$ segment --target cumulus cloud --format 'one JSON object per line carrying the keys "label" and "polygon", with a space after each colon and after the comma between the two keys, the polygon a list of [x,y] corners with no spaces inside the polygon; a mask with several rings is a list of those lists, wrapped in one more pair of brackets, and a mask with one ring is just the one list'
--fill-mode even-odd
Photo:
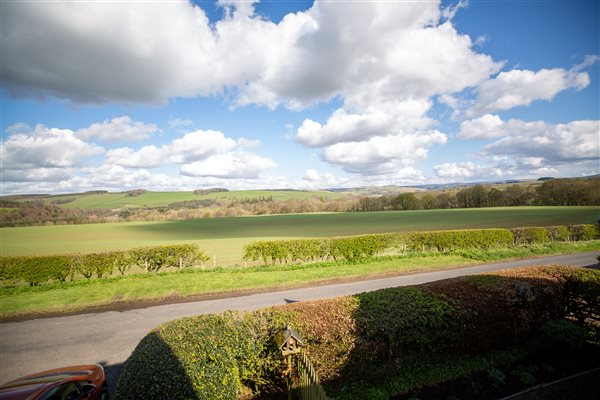
{"label": "cumulus cloud", "polygon": [[147,139],[154,133],[161,132],[155,124],[145,124],[141,122],[134,122],[126,115],[111,120],[93,124],[88,128],[79,129],[75,134],[79,137],[86,140],[97,140],[105,142],[124,142],[131,141],[135,142]]}
{"label": "cumulus cloud", "polygon": [[128,147],[118,148],[107,151],[106,155],[108,164],[137,168],[153,168],[161,166],[165,159],[165,152],[161,149],[153,145],[145,146],[136,151]]}
{"label": "cumulus cloud", "polygon": [[[401,134],[390,136],[378,136],[362,142],[348,142],[338,143],[325,148],[323,155],[323,160],[329,163],[341,166],[347,172],[371,175],[392,174],[411,166],[416,161],[427,157],[429,147],[436,144],[444,144],[447,140],[447,136],[437,131],[432,131],[427,133]],[[405,169],[406,173],[413,174],[413,170]]]}
{"label": "cumulus cloud", "polygon": [[479,156],[488,161],[488,165],[475,164],[471,162],[463,163],[446,163],[437,165],[433,168],[437,176],[444,178],[479,178],[497,175],[498,170],[505,175],[531,176],[550,175],[573,176],[597,173],[600,156],[600,121],[596,120],[573,121],[565,124],[552,124],[541,121],[525,121],[517,119],[503,121],[497,116],[487,115],[462,125],[459,137],[466,138],[496,138],[484,147]]}
{"label": "cumulus cloud", "polygon": [[464,112],[467,117],[475,117],[491,113],[500,110],[507,110],[519,106],[526,106],[537,100],[551,100],[559,93],[568,89],[582,90],[589,85],[590,81],[589,75],[584,72],[580,72],[578,67],[568,70],[560,68],[553,69],[542,69],[538,71],[524,70],[514,70],[499,73],[496,77],[480,84],[478,88],[478,94],[472,106]]}
{"label": "cumulus cloud", "polygon": [[212,155],[225,152],[233,149],[236,145],[236,141],[226,137],[222,132],[211,130],[198,130],[187,133],[183,136],[172,141],[170,144],[163,146],[162,150],[167,154],[170,162],[177,164],[188,163],[203,159]]}
{"label": "cumulus cloud", "polygon": [[235,149],[242,149],[255,147],[259,145],[261,141],[242,138],[236,140],[226,137],[222,132],[210,130],[195,130],[175,139],[171,142],[159,147],[152,145],[142,147],[138,151],[127,147],[118,148],[107,151],[106,164],[132,168],[155,168],[170,164],[180,165],[181,175],[199,177],[214,177],[230,179],[242,178],[247,179],[257,179],[262,172],[272,168],[276,165],[272,160],[250,153]]}
{"label": "cumulus cloud", "polygon": [[0,150],[3,178],[12,181],[42,181],[47,180],[56,181],[72,174],[75,168],[82,166],[89,158],[105,152],[103,148],[85,142],[78,138],[72,130],[65,129],[48,128],[40,124],[28,133],[23,133],[24,126],[19,127],[21,133],[15,133],[9,136],[2,144]]}
{"label": "cumulus cloud", "polygon": [[[444,18],[438,2],[315,2],[308,11],[289,14],[276,24],[255,15],[252,2],[220,2],[228,10],[224,18],[212,26],[201,8],[188,2],[125,2],[116,4],[57,2],[44,3],[12,2],[3,5],[1,42],[4,55],[1,66],[4,85],[12,95],[31,97],[55,96],[81,102],[165,103],[169,98],[214,95],[230,89],[235,89],[235,104],[242,105],[254,103],[274,107],[282,103],[295,110],[341,94],[351,108],[365,94],[386,99],[420,97],[461,90],[488,78],[502,66],[486,55],[473,52],[470,38],[457,32],[448,18],[456,11],[447,11]],[[22,26],[37,26],[36,30],[23,30]]]}
{"label": "cumulus cloud", "polygon": [[321,175],[314,169],[310,169],[306,170],[305,174],[302,179],[306,181],[313,182],[318,181],[321,179]]}
{"label": "cumulus cloud", "polygon": [[487,114],[483,116],[475,119],[461,122],[460,130],[458,137],[462,139],[487,139],[495,137],[504,136],[505,134],[504,129],[504,123],[498,115]]}
{"label": "cumulus cloud", "polygon": [[275,167],[276,163],[269,159],[249,153],[241,152],[229,152],[231,153],[213,155],[204,160],[182,165],[181,170],[181,175],[201,177],[215,177],[231,179],[255,179],[260,177],[260,174]]}
{"label": "cumulus cloud", "polygon": [[460,179],[469,178],[498,177],[503,175],[504,173],[501,168],[480,165],[472,162],[463,162],[461,163],[445,163],[433,166],[433,168],[437,176],[441,178],[445,178]]}
{"label": "cumulus cloud", "polygon": [[310,147],[320,147],[342,142],[361,141],[377,136],[383,136],[409,130],[424,129],[433,124],[433,120],[424,116],[431,106],[431,102],[425,99],[420,101],[414,100],[387,102],[376,107],[368,107],[364,113],[350,113],[342,108],[337,109],[328,119],[324,125],[307,118],[298,129],[296,137],[297,142]]}
{"label": "cumulus cloud", "polygon": [[537,159],[536,166],[542,165],[539,159],[554,163],[569,163],[587,160],[598,160],[600,145],[600,121],[594,120],[573,121],[566,124],[551,124],[541,121],[527,122],[519,120],[509,120],[505,125],[504,131],[506,136],[484,147],[484,153],[497,156],[511,156],[526,160],[530,164],[532,159]]}

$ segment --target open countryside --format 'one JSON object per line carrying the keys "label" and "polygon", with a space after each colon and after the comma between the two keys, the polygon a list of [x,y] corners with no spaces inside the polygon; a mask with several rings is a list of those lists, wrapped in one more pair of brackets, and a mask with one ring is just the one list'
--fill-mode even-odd
{"label": "open countryside", "polygon": [[600,19],[600,1],[333,0],[0,1],[0,400],[592,400],[600,394]]}
{"label": "open countryside", "polygon": [[203,219],[184,221],[116,223],[7,228],[0,228],[2,254],[6,256],[97,252],[185,242],[194,242],[211,257],[216,257],[219,265],[240,264],[243,245],[255,240],[344,236],[360,234],[428,230],[565,225],[594,223],[600,215],[600,207],[505,207],[493,208],[400,211],[351,213],[307,214]]}

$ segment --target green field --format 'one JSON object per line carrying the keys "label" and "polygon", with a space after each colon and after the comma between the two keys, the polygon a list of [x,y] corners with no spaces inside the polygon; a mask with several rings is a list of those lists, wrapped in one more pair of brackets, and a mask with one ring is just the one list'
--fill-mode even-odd
{"label": "green field", "polygon": [[305,214],[205,219],[163,222],[145,222],[0,228],[0,248],[2,256],[53,254],[127,249],[134,247],[191,242],[195,242],[221,265],[240,263],[243,245],[253,240],[337,236],[372,233],[425,230],[560,225],[594,223],[600,213],[600,207],[509,207],[501,208],[433,210],[356,213]]}
{"label": "green field", "polygon": [[0,288],[0,320],[11,316],[53,312],[65,313],[84,310],[121,301],[158,301],[165,298],[197,296],[246,291],[293,287],[314,283],[342,279],[377,277],[446,269],[498,260],[556,254],[564,254],[600,250],[600,240],[586,242],[571,242],[493,250],[485,253],[482,258],[470,251],[469,256],[458,254],[436,254],[399,257],[376,257],[356,264],[341,262],[332,262],[312,264],[263,266],[243,268],[210,268],[202,270],[192,270],[176,273],[133,275],[60,284],[56,287],[42,287]]}
{"label": "green field", "polygon": [[[345,196],[342,194],[324,191],[317,192],[284,190],[280,191],[264,190],[239,190],[241,191],[218,192],[200,196],[190,192],[145,192],[139,196],[131,197],[127,197],[125,193],[113,193],[66,195],[42,197],[45,202],[52,203],[57,200],[60,206],[66,208],[81,208],[85,209],[98,208],[110,209],[128,207],[159,207],[178,202],[208,199],[240,200],[245,199],[254,199],[262,197],[271,197],[275,200],[279,200],[283,201],[291,199],[308,199],[316,197],[329,198],[339,198]],[[71,202],[61,203],[68,200]]]}

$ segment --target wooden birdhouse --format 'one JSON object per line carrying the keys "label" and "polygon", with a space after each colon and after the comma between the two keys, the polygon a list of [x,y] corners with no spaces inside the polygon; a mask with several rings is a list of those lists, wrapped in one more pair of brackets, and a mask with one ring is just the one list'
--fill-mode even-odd
{"label": "wooden birdhouse", "polygon": [[276,334],[276,342],[283,356],[299,353],[303,343],[302,339],[298,333],[288,325],[282,330]]}

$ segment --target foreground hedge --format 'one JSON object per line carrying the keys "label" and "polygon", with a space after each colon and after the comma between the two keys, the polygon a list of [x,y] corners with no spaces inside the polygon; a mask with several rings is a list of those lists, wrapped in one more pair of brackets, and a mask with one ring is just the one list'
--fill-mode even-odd
{"label": "foreground hedge", "polygon": [[83,254],[75,254],[51,256],[26,256],[0,257],[0,281],[6,285],[12,285],[26,283],[32,286],[40,285],[49,282],[61,282],[68,279],[76,280],[80,277],[88,278],[95,277],[101,278],[112,275],[116,269],[123,275],[132,265],[137,264],[148,272],[156,272],[163,268],[171,267],[180,268],[198,265],[208,261],[209,257],[195,245],[190,244],[139,248],[124,252],[103,252]]}
{"label": "foreground hedge", "polygon": [[429,367],[454,358],[477,357],[527,338],[546,321],[568,316],[585,324],[598,317],[598,292],[600,288],[600,271],[558,267],[537,267],[512,270],[495,274],[459,278],[412,287],[400,287],[333,299],[291,304],[246,313],[232,312],[216,315],[202,315],[169,322],[156,328],[140,342],[124,366],[117,386],[117,398],[122,400],[137,399],[140,392],[147,398],[192,399],[237,399],[261,395],[265,398],[274,397],[284,386],[282,379],[282,357],[274,347],[274,333],[288,322],[303,335],[307,352],[329,394],[342,399],[366,399],[377,393],[384,398],[422,385],[435,383],[448,374],[436,375]]}

